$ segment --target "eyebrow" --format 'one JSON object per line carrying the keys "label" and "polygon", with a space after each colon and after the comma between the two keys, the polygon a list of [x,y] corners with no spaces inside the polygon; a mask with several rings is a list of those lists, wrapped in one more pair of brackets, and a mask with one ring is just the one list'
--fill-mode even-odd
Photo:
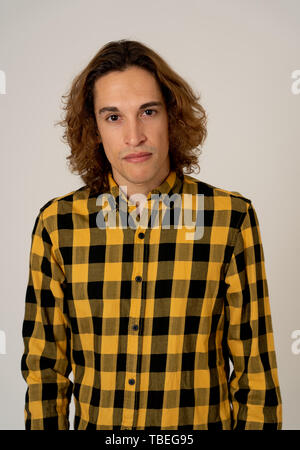
{"label": "eyebrow", "polygon": [[[139,110],[142,110],[149,107],[154,106],[163,106],[162,102],[158,101],[152,101],[142,104],[139,108]],[[102,108],[98,111],[99,116],[100,115],[103,114],[103,113],[108,111],[111,112],[120,112],[118,108],[114,106],[107,106]]]}

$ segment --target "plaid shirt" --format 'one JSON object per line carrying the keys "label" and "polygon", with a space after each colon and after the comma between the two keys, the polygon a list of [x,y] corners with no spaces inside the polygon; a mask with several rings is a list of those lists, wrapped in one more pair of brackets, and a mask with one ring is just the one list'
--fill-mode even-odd
{"label": "plaid shirt", "polygon": [[[25,401],[25,429],[69,429],[69,404],[73,393],[75,404],[74,429],[157,429],[166,430],[189,429],[282,429],[282,409],[263,251],[258,221],[252,202],[237,192],[226,191],[186,175],[180,176],[171,171],[160,186],[149,193],[137,227],[101,227],[101,217],[124,217],[124,197],[127,219],[132,218],[135,209],[109,173],[110,195],[105,203],[86,186],[49,201],[40,209],[33,228],[23,327],[24,351],[21,364],[22,374],[28,385]],[[203,198],[203,231],[200,239],[187,239],[187,226],[176,227],[176,202],[170,202],[170,228],[162,226],[162,201],[158,202],[159,222],[155,229],[141,219],[145,211],[151,216],[155,210],[150,194],[165,195],[183,198],[183,194],[191,194],[193,217],[197,217],[194,199]],[[73,382],[68,378],[72,370]]]}

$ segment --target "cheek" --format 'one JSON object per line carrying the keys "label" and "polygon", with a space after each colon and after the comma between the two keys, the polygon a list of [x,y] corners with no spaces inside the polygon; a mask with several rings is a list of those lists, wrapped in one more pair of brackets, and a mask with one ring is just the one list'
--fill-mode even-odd
{"label": "cheek", "polygon": [[164,120],[162,121],[160,129],[161,133],[161,135],[166,137],[167,139],[168,137],[168,116],[165,116]]}
{"label": "cheek", "polygon": [[99,130],[100,135],[102,144],[107,158],[110,162],[116,161],[117,157],[117,153],[116,150],[118,147],[118,140],[116,134],[114,133],[106,132],[108,131],[104,129],[106,128],[101,127]]}
{"label": "cheek", "polygon": [[160,128],[158,136],[160,141],[160,145],[165,146],[167,146],[169,142],[168,126],[166,125],[165,127],[165,125]]}
{"label": "cheek", "polygon": [[161,141],[162,139],[165,143],[166,140],[168,140],[168,124],[167,120],[164,120],[159,123],[153,124],[153,127],[151,126],[150,132],[155,139]]}
{"label": "cheek", "polygon": [[111,149],[115,148],[118,143],[120,139],[119,134],[116,129],[113,131],[104,126],[100,128],[100,133],[102,140],[103,144],[106,145],[107,148]]}
{"label": "cheek", "polygon": [[118,153],[116,150],[116,148],[118,148],[113,142],[109,141],[104,141],[103,144],[104,150],[108,159],[112,162],[116,162],[118,159]]}

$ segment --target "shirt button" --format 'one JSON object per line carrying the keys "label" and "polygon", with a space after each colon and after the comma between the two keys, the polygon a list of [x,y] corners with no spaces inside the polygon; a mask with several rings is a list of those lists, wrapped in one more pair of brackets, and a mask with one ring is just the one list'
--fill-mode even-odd
{"label": "shirt button", "polygon": [[138,235],[139,238],[142,239],[146,236],[145,235],[143,232],[140,232]]}
{"label": "shirt button", "polygon": [[140,276],[136,276],[135,280],[138,282],[141,282],[142,281],[142,277]]}
{"label": "shirt button", "polygon": [[138,329],[139,328],[137,324],[134,324],[132,327],[133,330],[137,331]]}
{"label": "shirt button", "polygon": [[129,379],[129,381],[128,381],[130,385],[134,385],[135,384],[135,380],[133,379]]}

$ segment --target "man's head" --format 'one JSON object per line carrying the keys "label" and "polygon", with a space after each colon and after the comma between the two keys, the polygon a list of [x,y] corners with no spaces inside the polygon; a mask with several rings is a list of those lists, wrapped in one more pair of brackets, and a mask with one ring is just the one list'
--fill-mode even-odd
{"label": "man's head", "polygon": [[[154,187],[158,186],[166,177],[170,171],[168,125],[168,116],[164,99],[159,86],[154,76],[147,71],[137,66],[132,66],[123,71],[113,71],[99,78],[94,84],[94,110],[97,126],[106,156],[111,165],[114,179],[120,185],[127,185],[127,192],[148,192]],[[145,154],[142,158],[137,158],[138,153]],[[136,155],[135,159],[129,156]]]}
{"label": "man's head", "polygon": [[[136,41],[121,40],[105,44],[86,67],[74,80],[68,94],[65,109],[66,113],[65,120],[57,123],[65,127],[64,139],[71,147],[71,154],[67,158],[70,162],[72,172],[77,171],[93,192],[105,192],[108,188],[107,173],[111,170],[116,181],[120,185],[148,183],[152,185],[155,180],[159,183],[167,176],[170,169],[182,175],[184,168],[188,174],[195,168],[199,169],[198,156],[201,151],[197,147],[203,144],[206,137],[206,115],[196,96],[190,87],[160,56],[147,46]],[[152,155],[143,161],[135,162],[124,159],[128,154],[148,151]],[[100,115],[99,110],[113,106],[110,111],[104,110]],[[144,106],[150,101],[158,104]]]}

